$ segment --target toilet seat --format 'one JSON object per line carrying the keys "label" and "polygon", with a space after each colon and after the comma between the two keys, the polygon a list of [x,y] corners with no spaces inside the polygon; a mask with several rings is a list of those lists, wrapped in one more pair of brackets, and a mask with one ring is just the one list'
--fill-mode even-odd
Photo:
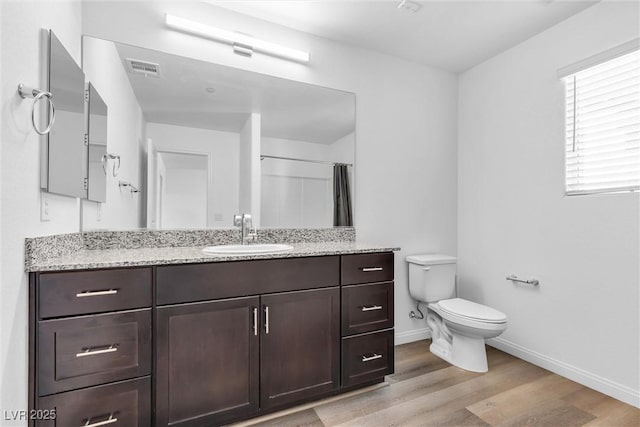
{"label": "toilet seat", "polygon": [[453,299],[441,300],[436,304],[440,310],[442,312],[450,317],[464,319],[464,320],[484,323],[499,324],[504,324],[508,320],[505,314],[493,308],[459,298],[451,298]]}

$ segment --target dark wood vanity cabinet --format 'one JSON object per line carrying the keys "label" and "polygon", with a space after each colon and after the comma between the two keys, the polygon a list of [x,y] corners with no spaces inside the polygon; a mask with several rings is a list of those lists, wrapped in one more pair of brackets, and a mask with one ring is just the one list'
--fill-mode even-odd
{"label": "dark wood vanity cabinet", "polygon": [[211,425],[256,412],[259,404],[259,331],[257,321],[259,302],[258,296],[158,307],[156,317],[156,426],[176,425],[185,426],[196,426]]}
{"label": "dark wood vanity cabinet", "polygon": [[215,426],[256,416],[381,381],[393,370],[393,253],[239,261],[56,273],[31,273],[30,407],[57,411],[57,420],[39,421],[38,426],[94,425],[161,426]]}
{"label": "dark wood vanity cabinet", "polygon": [[43,273],[30,274],[29,406],[37,417],[30,417],[29,426],[94,426],[111,424],[151,426],[152,322],[152,268],[145,268]]}
{"label": "dark wood vanity cabinet", "polygon": [[317,396],[327,395],[340,388],[340,291],[338,287],[300,291],[266,295],[261,297],[261,307],[264,317],[260,347],[261,368],[260,373],[261,409],[270,409],[280,407]]}
{"label": "dark wood vanity cabinet", "polygon": [[343,256],[341,268],[342,290],[342,386],[347,388],[369,383],[392,373],[394,369],[394,303],[393,292],[394,266],[392,253],[382,253],[378,254],[363,254]]}
{"label": "dark wood vanity cabinet", "polygon": [[335,393],[340,390],[340,256],[316,257],[157,267],[156,366],[156,426],[192,426],[215,425],[288,406],[306,400]]}
{"label": "dark wood vanity cabinet", "polygon": [[187,426],[214,425],[258,413],[259,408],[263,410],[287,406],[292,403],[333,392],[340,388],[339,327],[339,287],[288,292],[251,297],[219,300],[158,307],[156,329],[157,368],[156,373],[156,426],[178,425]]}

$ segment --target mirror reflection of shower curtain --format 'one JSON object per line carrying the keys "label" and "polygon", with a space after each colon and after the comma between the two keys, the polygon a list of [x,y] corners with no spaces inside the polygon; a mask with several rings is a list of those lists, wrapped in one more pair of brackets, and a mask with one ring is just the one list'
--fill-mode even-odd
{"label": "mirror reflection of shower curtain", "polygon": [[334,203],[334,215],[333,226],[353,226],[352,213],[352,207],[350,187],[348,168],[348,165],[344,164],[335,164],[333,169]]}

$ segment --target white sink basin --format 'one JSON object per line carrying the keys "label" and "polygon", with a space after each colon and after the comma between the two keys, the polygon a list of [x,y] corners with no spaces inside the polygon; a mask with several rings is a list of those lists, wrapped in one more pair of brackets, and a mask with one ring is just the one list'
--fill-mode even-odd
{"label": "white sink basin", "polygon": [[293,247],[286,244],[248,244],[246,245],[222,245],[205,247],[202,251],[207,254],[256,254],[277,253],[281,253],[291,251]]}

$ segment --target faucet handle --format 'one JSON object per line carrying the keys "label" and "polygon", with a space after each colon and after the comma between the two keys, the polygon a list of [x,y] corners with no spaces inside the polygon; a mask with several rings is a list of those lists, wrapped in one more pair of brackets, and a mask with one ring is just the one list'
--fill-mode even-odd
{"label": "faucet handle", "polygon": [[258,236],[256,227],[254,226],[255,227],[251,227],[250,231],[248,232],[246,237],[252,241],[257,241]]}
{"label": "faucet handle", "polygon": [[244,214],[236,214],[234,215],[233,224],[235,226],[241,226],[243,223],[243,218]]}

